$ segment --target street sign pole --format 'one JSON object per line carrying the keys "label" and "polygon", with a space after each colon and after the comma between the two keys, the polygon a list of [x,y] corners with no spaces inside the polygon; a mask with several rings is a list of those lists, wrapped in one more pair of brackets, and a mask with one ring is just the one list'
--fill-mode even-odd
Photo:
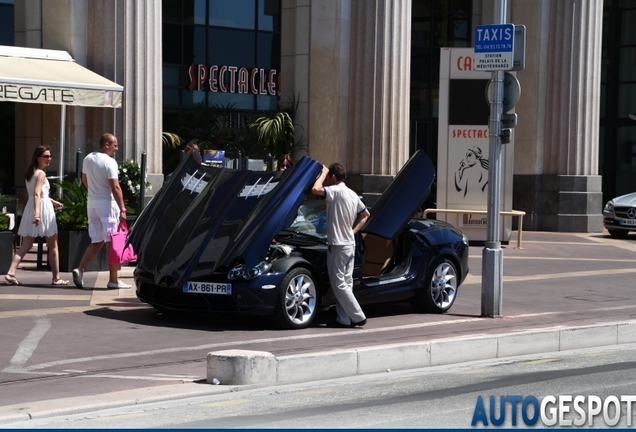
{"label": "street sign pole", "polygon": [[[482,291],[481,314],[485,317],[502,317],[503,279],[503,253],[500,240],[500,211],[501,167],[501,155],[502,151],[501,136],[502,128],[501,123],[503,111],[503,92],[504,70],[492,71],[491,84],[492,91],[490,105],[489,133],[490,137],[489,146],[490,155],[489,168],[487,218],[487,238],[482,256]],[[494,24],[504,24],[506,17],[507,0],[495,0]]]}

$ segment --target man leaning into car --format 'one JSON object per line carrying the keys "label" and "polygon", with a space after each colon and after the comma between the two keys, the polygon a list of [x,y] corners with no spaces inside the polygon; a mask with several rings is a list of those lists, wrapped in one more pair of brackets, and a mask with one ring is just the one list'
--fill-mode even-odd
{"label": "man leaning into car", "polygon": [[366,324],[366,317],[353,293],[353,274],[355,250],[355,235],[365,224],[370,214],[356,193],[347,187],[344,181],[346,177],[346,170],[340,163],[333,163],[328,168],[324,166],[321,174],[312,187],[312,193],[326,199],[328,253],[327,258],[327,264],[331,288],[336,299],[336,306],[337,316],[335,321],[328,325],[338,327],[349,327],[362,326]]}

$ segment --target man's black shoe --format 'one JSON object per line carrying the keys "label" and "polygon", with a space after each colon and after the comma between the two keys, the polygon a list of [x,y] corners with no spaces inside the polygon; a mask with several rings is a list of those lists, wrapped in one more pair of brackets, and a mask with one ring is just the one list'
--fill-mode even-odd
{"label": "man's black shoe", "polygon": [[350,328],[354,326],[353,324],[345,325],[336,320],[334,320],[326,323],[326,326],[332,328]]}
{"label": "man's black shoe", "polygon": [[351,327],[355,327],[357,326],[361,327],[364,326],[367,322],[366,318],[361,321],[357,322],[352,322]]}

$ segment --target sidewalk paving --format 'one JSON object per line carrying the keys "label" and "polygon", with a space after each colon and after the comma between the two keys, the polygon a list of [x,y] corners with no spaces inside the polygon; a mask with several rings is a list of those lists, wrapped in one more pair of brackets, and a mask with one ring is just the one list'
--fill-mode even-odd
{"label": "sidewalk paving", "polygon": [[[131,390],[94,396],[0,407],[0,424],[25,418],[31,418],[177,398],[227,392],[258,386],[304,382],[471,361],[630,343],[636,343],[636,235],[619,241],[606,234],[524,232],[522,249],[517,249],[514,232],[509,245],[504,246],[503,318],[480,318],[481,286],[481,247],[470,246],[470,275],[460,289],[456,303],[446,315],[418,315],[417,321],[404,323],[404,315],[387,313],[387,305],[367,306],[369,324],[362,329],[348,329],[338,332],[339,345],[317,344],[298,353],[294,346],[269,342],[269,352],[256,344],[246,346],[249,351],[218,352],[208,357],[207,379],[218,378],[222,386],[189,383]],[[91,302],[135,296],[134,290],[105,290],[108,272],[95,272],[85,275],[86,285],[97,287],[90,291],[69,289],[69,295],[92,294]],[[233,369],[220,366],[219,359],[239,364],[256,352],[260,352],[247,373],[236,374]],[[17,276],[26,285],[44,283],[48,277],[39,272],[20,269]],[[123,266],[120,272],[123,281],[132,284],[133,267]],[[304,337],[313,338],[323,329],[308,329]]]}

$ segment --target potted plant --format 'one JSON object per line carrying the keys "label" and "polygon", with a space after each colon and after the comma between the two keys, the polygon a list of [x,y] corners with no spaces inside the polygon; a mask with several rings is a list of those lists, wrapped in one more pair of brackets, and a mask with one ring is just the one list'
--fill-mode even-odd
{"label": "potted plant", "polygon": [[[122,190],[124,201],[128,212],[136,214],[139,209],[139,202],[141,194],[141,187],[142,183],[141,174],[141,168],[137,162],[129,159],[123,162],[119,166],[119,183]],[[151,189],[151,185],[145,178],[143,184],[145,185],[146,191]]]}
{"label": "potted plant", "polygon": [[[60,272],[69,272],[78,266],[82,256],[91,242],[88,232],[87,204],[88,192],[79,179],[72,182],[66,181],[56,184],[57,190],[61,187],[62,195],[60,201],[65,207],[55,213],[58,227],[58,243]],[[107,248],[103,247],[99,252],[96,258],[91,261],[85,271],[97,271],[108,270],[108,261]]]}
{"label": "potted plant", "polygon": [[291,153],[306,148],[302,134],[297,140],[296,137],[297,128],[303,128],[295,123],[295,118],[298,111],[299,100],[293,95],[288,104],[284,105],[281,110],[265,112],[248,125],[249,128],[256,131],[258,135],[258,139],[265,145],[276,158],[280,157],[282,154]]}

